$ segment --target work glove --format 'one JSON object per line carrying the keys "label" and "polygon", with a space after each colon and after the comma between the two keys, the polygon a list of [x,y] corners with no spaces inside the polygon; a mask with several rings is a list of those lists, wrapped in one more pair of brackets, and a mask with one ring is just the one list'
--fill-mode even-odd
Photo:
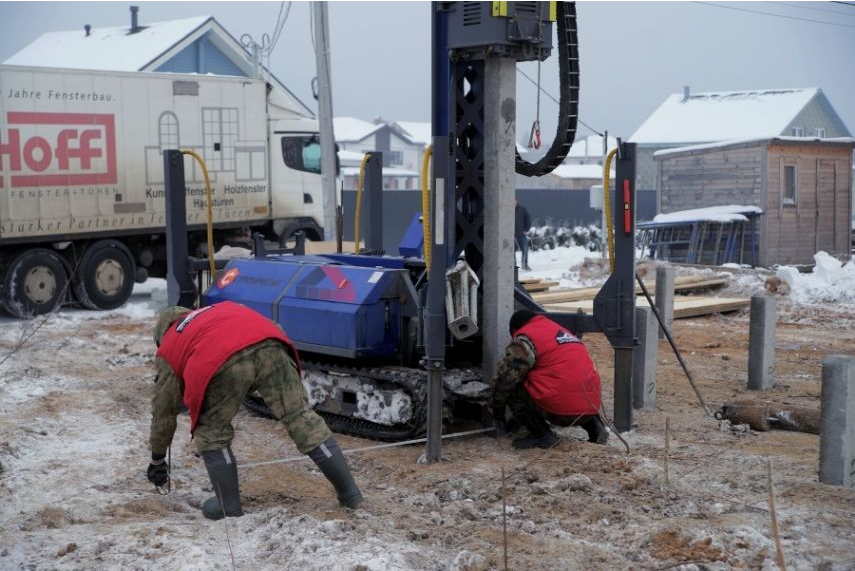
{"label": "work glove", "polygon": [[156,486],[159,487],[165,486],[169,479],[168,471],[169,467],[167,463],[164,461],[159,464],[150,463],[150,464],[147,470],[147,477],[150,482]]}

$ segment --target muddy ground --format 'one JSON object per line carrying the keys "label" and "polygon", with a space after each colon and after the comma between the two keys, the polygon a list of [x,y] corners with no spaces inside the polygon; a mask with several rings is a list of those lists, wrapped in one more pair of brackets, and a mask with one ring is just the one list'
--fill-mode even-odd
{"label": "muddy ground", "polygon": [[[607,446],[588,444],[581,429],[563,429],[561,442],[553,450],[515,451],[507,439],[479,436],[445,441],[440,465],[419,465],[420,445],[360,452],[347,457],[367,499],[356,512],[339,508],[329,485],[309,461],[240,468],[245,517],[211,524],[197,510],[210,493],[210,483],[189,439],[187,418],[182,416],[172,451],[172,492],[159,496],[145,478],[153,349],[150,333],[155,317],[146,297],[135,297],[127,307],[106,314],[69,310],[27,323],[4,319],[0,333],[0,569],[459,569],[778,569],[768,501],[767,460],[771,461],[780,540],[787,569],[855,570],[855,491],[818,483],[819,436],[785,431],[758,432],[706,417],[667,342],[660,340],[657,403],[651,410],[636,411],[634,431],[623,435],[630,450],[613,434]],[[675,321],[674,336],[705,399],[713,409],[734,398],[761,398],[819,408],[822,359],[830,353],[855,354],[855,316],[852,307],[824,306],[794,307],[781,297],[776,340],[774,388],[761,394],[747,391],[748,311]],[[234,450],[241,464],[299,456],[279,425],[244,411],[237,417]],[[602,336],[592,334],[585,339],[601,371],[606,412],[612,412],[612,350]],[[668,484],[664,478],[665,419],[671,430]],[[378,443],[339,435],[342,448],[355,449]]]}

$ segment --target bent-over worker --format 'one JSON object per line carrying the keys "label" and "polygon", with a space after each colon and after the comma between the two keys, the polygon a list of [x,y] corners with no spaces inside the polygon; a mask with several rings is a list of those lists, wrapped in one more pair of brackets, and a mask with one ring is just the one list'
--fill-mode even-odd
{"label": "bent-over worker", "polygon": [[165,455],[172,441],[182,403],[189,409],[191,433],[208,472],[216,496],[204,501],[202,512],[207,519],[242,516],[237,467],[231,445],[234,435],[232,421],[248,394],[257,390],[277,420],[281,421],[300,452],[309,456],[334,487],[341,505],[355,509],[363,499],[353,479],[342,452],[323,419],[311,409],[301,378],[301,367],[298,353],[289,339],[277,325],[251,309],[233,302],[223,302],[195,310],[177,306],[167,308],[160,315],[154,331],[157,376],[153,399],[150,436],[151,462],[147,471],[148,479],[157,486],[164,486],[169,479]]}
{"label": "bent-over worker", "polygon": [[607,443],[608,433],[599,416],[601,401],[600,377],[583,343],[568,330],[541,314],[524,309],[515,312],[510,319],[509,327],[512,338],[492,380],[493,391],[491,405],[494,419],[501,433],[505,427],[505,406],[509,408],[514,418],[528,430],[529,435],[513,440],[512,446],[519,449],[550,448],[559,441],[547,422],[560,426],[580,426],[588,432],[589,442]]}

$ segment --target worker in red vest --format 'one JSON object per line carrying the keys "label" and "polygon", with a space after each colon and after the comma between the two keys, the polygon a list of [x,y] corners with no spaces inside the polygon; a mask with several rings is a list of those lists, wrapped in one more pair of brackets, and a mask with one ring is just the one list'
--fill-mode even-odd
{"label": "worker in red vest", "polygon": [[279,326],[251,309],[233,302],[223,302],[195,310],[177,306],[168,308],[161,313],[154,331],[157,376],[152,403],[152,417],[150,434],[151,462],[147,471],[148,479],[158,487],[165,485],[169,476],[165,456],[173,438],[182,404],[189,410],[191,433],[207,469],[216,496],[204,502],[202,509],[204,517],[214,519],[242,516],[236,461],[230,446],[234,436],[232,421],[249,392],[258,391],[277,419],[282,422],[300,452],[309,456],[333,485],[341,505],[354,509],[363,500],[340,449],[323,419],[310,408],[307,394],[301,380],[301,367],[297,350]]}
{"label": "worker in red vest", "polygon": [[512,338],[492,380],[493,389],[491,407],[498,430],[503,433],[510,423],[505,423],[505,408],[510,409],[514,419],[528,429],[529,435],[514,440],[512,446],[519,449],[550,448],[559,441],[547,422],[560,426],[579,426],[586,430],[590,442],[605,444],[608,439],[608,432],[599,416],[601,401],[600,377],[584,345],[573,333],[541,314],[523,309],[514,313],[509,322],[509,327]]}

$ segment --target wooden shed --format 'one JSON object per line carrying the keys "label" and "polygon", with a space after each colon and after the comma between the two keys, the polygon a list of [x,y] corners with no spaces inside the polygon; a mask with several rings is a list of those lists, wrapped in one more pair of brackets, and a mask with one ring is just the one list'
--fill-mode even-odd
{"label": "wooden shed", "polygon": [[763,210],[757,229],[758,265],[766,267],[778,264],[812,264],[815,252],[822,251],[841,258],[850,256],[850,223],[852,211],[852,163],[855,138],[816,139],[799,137],[776,137],[701,145],[659,151],[654,155],[657,165],[657,209],[660,214],[699,208],[737,204],[756,206]]}

